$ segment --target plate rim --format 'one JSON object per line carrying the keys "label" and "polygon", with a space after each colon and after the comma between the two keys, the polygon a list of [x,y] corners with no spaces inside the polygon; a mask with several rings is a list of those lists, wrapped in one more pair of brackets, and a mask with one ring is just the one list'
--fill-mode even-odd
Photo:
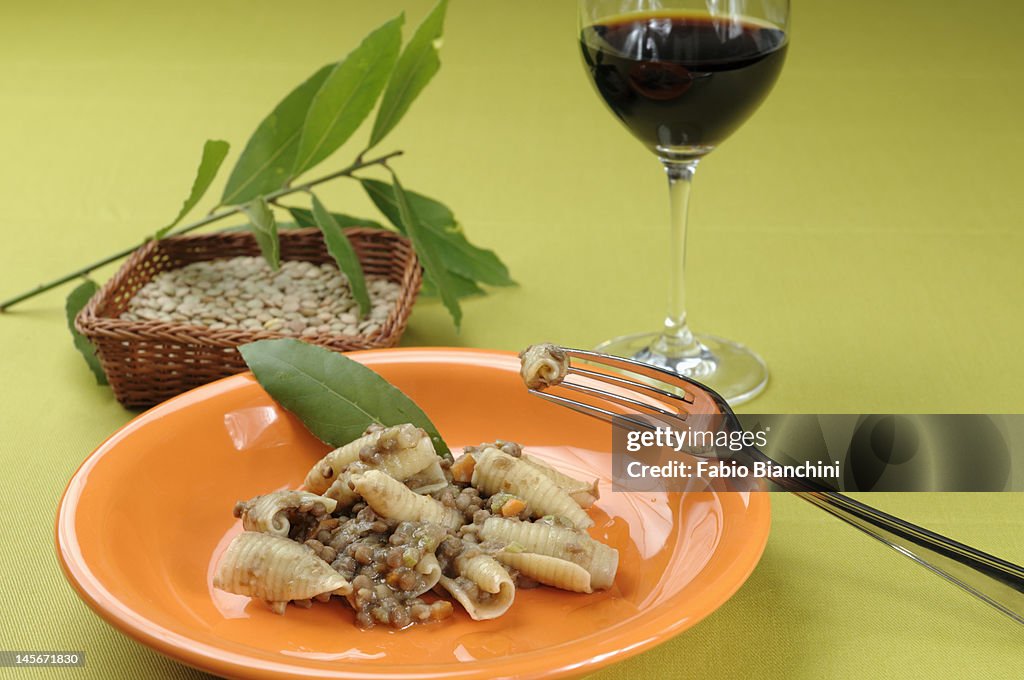
{"label": "plate rim", "polygon": [[[54,525],[54,541],[59,565],[65,578],[79,597],[99,618],[122,634],[175,661],[203,671],[232,676],[274,679],[286,676],[346,679],[396,677],[425,680],[429,678],[494,678],[496,674],[486,671],[508,664],[504,657],[465,663],[435,664],[432,671],[420,666],[396,672],[397,666],[376,665],[372,668],[354,669],[347,661],[335,671],[270,662],[185,637],[137,613],[111,593],[91,571],[79,548],[74,527],[78,501],[85,487],[89,473],[115,444],[166,411],[173,412],[185,407],[184,402],[208,399],[256,381],[251,372],[242,372],[187,391],[138,414],[107,437],[84,459],[70,479],[59,500]],[[554,668],[539,666],[534,662],[551,653],[547,649],[515,655],[518,663],[531,663],[531,668],[515,677],[562,677],[590,672],[636,655],[673,638],[721,608],[746,582],[762,557],[771,528],[771,506],[768,492],[752,493],[749,505],[752,511],[758,540],[745,543],[728,570],[737,576],[718,591],[710,608],[701,614],[671,621],[656,633],[642,638],[616,643],[616,649],[577,660],[560,660]],[[369,357],[368,365],[407,362],[457,363],[499,368],[518,361],[516,352],[476,348],[442,347],[408,347],[345,352],[346,356],[358,360]]]}

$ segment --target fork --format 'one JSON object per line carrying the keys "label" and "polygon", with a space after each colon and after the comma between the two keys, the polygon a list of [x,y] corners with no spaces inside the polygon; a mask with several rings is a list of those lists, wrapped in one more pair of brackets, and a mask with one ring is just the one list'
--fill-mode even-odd
{"label": "fork", "polygon": [[[625,423],[634,428],[655,429],[649,418],[655,418],[675,427],[690,427],[685,418],[696,414],[720,417],[728,429],[742,430],[737,418],[723,397],[701,383],[666,370],[631,360],[588,351],[553,346],[570,358],[566,376],[557,383],[528,391],[551,402],[620,426]],[[878,540],[932,572],[987,603],[1024,626],[1024,568],[879,510],[811,481],[785,477],[768,477],[771,481]],[[561,387],[595,399],[631,409],[631,413],[615,412],[599,406],[545,391],[554,387]],[[755,446],[744,450],[751,461],[775,462]],[[735,464],[738,459],[731,457],[726,461],[715,449],[694,454]],[[593,364],[616,373],[575,365],[572,360]],[[586,382],[599,382],[613,387],[616,391],[602,389]],[[622,372],[634,374],[647,382],[642,382],[622,376]],[[583,382],[566,382],[572,375],[584,378]],[[669,390],[660,389],[649,382],[663,383]]]}

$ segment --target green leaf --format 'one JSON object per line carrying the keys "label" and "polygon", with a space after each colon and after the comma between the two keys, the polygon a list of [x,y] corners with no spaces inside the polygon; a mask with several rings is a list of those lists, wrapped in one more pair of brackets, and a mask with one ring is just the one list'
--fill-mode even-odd
{"label": "green leaf", "polygon": [[493,251],[475,246],[468,241],[464,233],[456,224],[446,229],[431,229],[431,236],[438,241],[438,247],[441,248],[442,258],[448,268],[453,272],[471,280],[494,286],[516,286],[516,282],[511,278],[508,269]]}
{"label": "green leaf", "polygon": [[318,198],[312,194],[312,213],[317,225],[322,233],[329,252],[337,264],[340,271],[347,276],[353,295],[358,303],[361,315],[365,316],[370,311],[371,305],[362,269],[357,255],[352,245],[344,233],[342,228]]}
{"label": "green leaf", "polygon": [[[485,291],[478,286],[476,282],[449,271],[449,278],[452,285],[452,291],[454,295],[460,299],[484,295]],[[420,293],[422,297],[439,297],[438,291],[430,280],[423,281],[423,283]]]}
{"label": "green leaf", "polygon": [[85,307],[88,302],[98,290],[97,284],[87,279],[73,290],[69,295],[66,301],[66,315],[68,327],[72,335],[75,348],[81,353],[99,385],[107,385],[108,381],[91,342],[75,328],[74,321],[78,313]]}
{"label": "green leaf", "polygon": [[403,14],[384,24],[364,39],[362,43],[332,70],[314,97],[308,111],[300,139],[298,152],[292,172],[293,177],[301,174],[326,158],[347,141],[371,111],[380,95],[396,62],[401,44],[401,27],[405,19]]}
{"label": "green leaf", "polygon": [[[386,228],[377,221],[366,218],[357,217],[339,213],[331,212],[330,214],[334,219],[342,228],[353,227],[365,227],[383,229]],[[301,227],[318,227],[311,210],[297,207],[287,207],[288,210],[294,218],[297,225]]]}
{"label": "green leaf", "polygon": [[243,206],[243,210],[250,220],[251,229],[264,257],[273,270],[280,269],[280,246],[276,221],[272,211],[264,198],[258,197]]}
{"label": "green leaf", "polygon": [[450,451],[425,413],[408,397],[369,368],[340,354],[293,339],[277,339],[260,341],[240,346],[239,351],[263,388],[283,407],[296,415],[314,435],[331,446],[341,446],[361,436],[366,427],[373,423],[389,426],[411,423],[425,430],[431,438],[438,455],[450,456]]}
{"label": "green leaf", "polygon": [[441,0],[424,20],[406,46],[398,60],[384,92],[367,149],[371,148],[381,141],[398,123],[421,92],[439,70],[441,63],[438,55],[447,5],[447,0]]}
{"label": "green leaf", "polygon": [[407,196],[396,174],[392,170],[393,186],[393,195],[398,207],[400,219],[425,270],[425,276],[434,286],[453,319],[456,329],[460,328],[462,314],[458,299],[454,292],[455,284],[451,281],[449,273],[441,258],[441,252],[432,241],[428,232],[411,206]]}
{"label": "green leaf", "polygon": [[[440,253],[441,260],[450,271],[470,280],[494,286],[512,286],[517,285],[510,276],[507,268],[493,251],[477,247],[468,241],[463,231],[459,228],[451,211],[438,201],[414,192],[406,191],[409,203],[430,235],[431,240]],[[405,228],[395,200],[393,188],[388,183],[363,178],[362,183],[368,195],[381,212],[404,234]]]}
{"label": "green leaf", "polygon": [[286,96],[260,124],[248,141],[227,182],[221,201],[221,205],[238,205],[275,190],[282,188],[291,176],[307,112],[314,97],[336,64],[332,63],[321,68]]}
{"label": "green leaf", "polygon": [[175,219],[168,225],[158,230],[155,234],[155,239],[161,239],[175,226],[179,223],[188,212],[193,209],[206,192],[217,174],[231,146],[226,141],[216,140],[207,140],[204,145],[201,160],[189,195]]}
{"label": "green leaf", "polygon": [[[359,179],[362,185],[370,198],[376,206],[398,230],[405,234],[405,229],[392,186],[385,182],[369,179]],[[455,218],[451,210],[441,203],[414,192],[406,192],[407,197],[417,215],[424,224],[433,225],[450,225],[455,223]]]}

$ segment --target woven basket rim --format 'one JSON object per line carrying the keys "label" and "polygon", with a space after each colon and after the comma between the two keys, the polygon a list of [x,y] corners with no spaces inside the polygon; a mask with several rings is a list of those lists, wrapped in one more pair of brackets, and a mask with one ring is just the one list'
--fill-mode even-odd
{"label": "woven basket rim", "polygon": [[[266,330],[248,330],[237,328],[215,329],[185,323],[147,320],[133,321],[100,314],[99,310],[105,308],[124,283],[124,279],[165,243],[219,242],[227,239],[251,241],[255,244],[255,236],[247,232],[217,232],[208,234],[175,236],[160,240],[150,240],[135,250],[114,276],[107,281],[75,318],[75,327],[89,339],[134,334],[150,339],[157,335],[168,336],[168,341],[204,344],[228,348],[263,339],[297,338],[301,336]],[[349,238],[372,236],[407,244],[411,250],[403,272],[409,285],[403,285],[402,294],[387,318],[379,323],[380,329],[373,335],[325,333],[301,337],[305,342],[329,344],[349,340],[371,341],[377,337],[387,337],[393,332],[402,332],[422,282],[422,272],[418,258],[406,236],[390,230],[368,227],[350,227],[343,230]],[[296,228],[281,231],[279,235],[282,240],[319,236],[319,228]]]}

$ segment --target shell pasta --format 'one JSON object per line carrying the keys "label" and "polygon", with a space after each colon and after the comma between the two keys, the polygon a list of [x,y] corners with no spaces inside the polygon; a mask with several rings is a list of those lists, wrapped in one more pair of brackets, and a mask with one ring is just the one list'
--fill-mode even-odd
{"label": "shell pasta", "polygon": [[593,592],[591,575],[583,568],[572,562],[543,554],[511,551],[506,550],[498,553],[495,557],[501,562],[516,569],[521,573],[543,584],[575,592],[589,593]]}
{"label": "shell pasta", "polygon": [[358,471],[373,469],[379,469],[396,480],[405,481],[416,476],[424,479],[426,483],[444,481],[437,456],[428,435],[422,429],[406,424],[393,427],[374,428],[362,437],[329,453],[308,472],[304,485],[307,489],[335,500],[345,508],[358,501],[358,495],[353,493],[348,483],[350,475]]}
{"label": "shell pasta", "polygon": [[371,470],[351,477],[351,486],[378,515],[387,519],[434,522],[450,529],[457,529],[463,525],[463,515],[455,509],[446,506],[432,497],[415,493],[402,483],[378,470]]}
{"label": "shell pasta", "polygon": [[307,492],[299,491],[278,491],[236,504],[234,514],[242,519],[243,527],[248,531],[261,532],[283,537],[287,537],[291,531],[292,523],[303,515],[317,517],[332,513],[337,505],[336,501]]}
{"label": "shell pasta", "polygon": [[534,518],[549,515],[562,516],[578,528],[586,528],[593,525],[593,521],[573,498],[553,480],[534,466],[495,448],[489,448],[475,455],[476,461],[472,478],[472,484],[488,494],[509,493],[521,498],[531,508]]}
{"label": "shell pasta", "polygon": [[503,518],[492,517],[484,520],[481,535],[488,540],[517,546],[525,552],[541,554],[577,564],[591,574],[593,588],[605,589],[611,586],[618,566],[618,552],[581,531],[547,522],[532,523]]}
{"label": "shell pasta", "polygon": [[525,453],[520,456],[521,461],[531,466],[549,478],[583,508],[589,508],[599,497],[598,480],[594,479],[590,482],[576,479],[557,470],[548,465],[541,459],[535,456]]}
{"label": "shell pasta", "polygon": [[455,461],[437,456],[428,434],[411,424],[372,426],[361,437],[328,453],[309,470],[302,489],[269,492],[236,504],[234,511],[243,528],[219,559],[213,586],[264,602],[273,613],[284,614],[288,603],[305,608],[339,595],[355,612],[355,623],[362,628],[384,625],[399,629],[450,618],[459,606],[472,620],[496,619],[514,606],[517,588],[548,586],[582,594],[612,587],[618,563],[618,551],[591,538],[584,530],[594,524],[585,509],[598,499],[597,482],[576,479],[523,452],[520,445],[502,440],[469,448]]}
{"label": "shell pasta", "polygon": [[456,578],[442,577],[441,584],[465,609],[473,620],[489,620],[504,614],[512,605],[515,595],[515,586],[508,572],[492,556],[480,553],[470,557],[460,556],[455,562]]}
{"label": "shell pasta", "polygon": [[262,600],[276,612],[283,613],[285,605],[290,601],[307,601],[315,597],[328,597],[332,594],[346,595],[351,592],[351,586],[345,578],[305,546],[274,535],[255,532],[244,532],[233,539],[218,566],[214,581],[215,587]]}

